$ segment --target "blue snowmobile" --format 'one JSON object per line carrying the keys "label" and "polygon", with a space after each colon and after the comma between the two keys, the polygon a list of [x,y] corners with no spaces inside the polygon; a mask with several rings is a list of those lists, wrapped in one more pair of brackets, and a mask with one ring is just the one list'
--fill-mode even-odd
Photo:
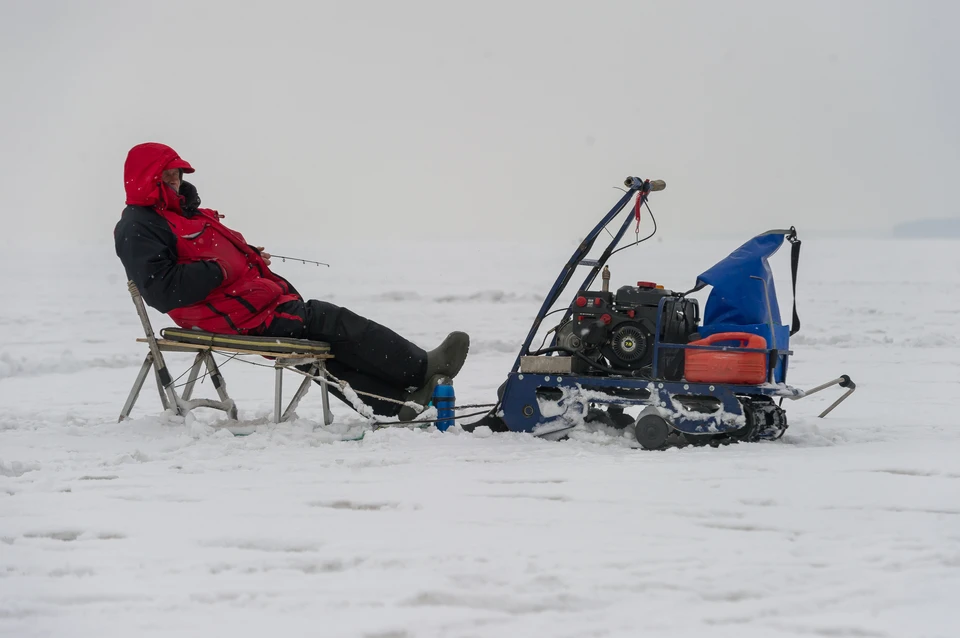
{"label": "blue snowmobile", "polygon": [[[782,401],[799,399],[835,385],[847,391],[819,415],[823,418],[857,388],[846,374],[805,392],[787,384],[790,339],[800,328],[795,295],[801,243],[795,229],[771,230],[753,238],[699,276],[691,290],[677,293],[653,282],[639,282],[610,291],[608,260],[615,252],[641,244],[656,234],[656,222],[648,203],[650,193],[666,189],[664,181],[627,177],[625,194],[586,237],[561,271],[536,316],[504,384],[499,388],[497,405],[479,421],[464,427],[471,430],[482,424],[496,431],[526,432],[550,439],[563,438],[570,430],[585,423],[623,429],[632,426],[641,447],[651,449],[688,445],[711,445],[781,438],[788,425]],[[769,258],[786,242],[790,244],[794,296],[791,326],[782,324]],[[646,208],[654,223],[653,233],[617,248],[634,219],[639,224],[641,209]],[[587,259],[598,237],[624,210],[633,198],[634,203],[598,259]],[[587,268],[587,274],[571,301],[554,309],[578,268]],[[562,317],[547,333],[539,350],[530,348],[546,317],[557,314]],[[690,294],[712,285],[701,320],[699,302]],[[634,405],[642,408],[636,417],[625,411]],[[599,274],[603,285],[593,286]]]}

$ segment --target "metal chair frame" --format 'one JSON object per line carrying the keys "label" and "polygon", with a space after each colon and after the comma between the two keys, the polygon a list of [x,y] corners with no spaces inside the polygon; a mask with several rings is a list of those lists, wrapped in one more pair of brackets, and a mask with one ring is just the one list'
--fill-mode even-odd
{"label": "metal chair frame", "polygon": [[[303,354],[246,350],[241,348],[201,345],[156,338],[141,295],[133,282],[128,282],[128,287],[146,336],[137,339],[137,343],[148,343],[148,351],[117,421],[123,421],[128,417],[152,368],[157,384],[160,400],[164,410],[171,410],[182,417],[198,406],[224,411],[230,419],[238,420],[236,403],[228,394],[226,384],[213,356],[214,351],[225,353],[257,355],[274,359],[273,366],[275,370],[273,423],[285,422],[291,417],[299,402],[307,393],[314,378],[323,378],[326,370],[326,361],[334,357],[329,354]],[[174,380],[169,374],[162,352],[178,352],[197,353],[182,391],[179,395]],[[282,410],[283,371],[287,366],[309,365],[308,370],[286,409]],[[203,398],[191,399],[200,370],[204,364],[220,400]],[[326,382],[320,382],[324,425],[333,423],[333,416],[329,404],[329,392]]]}

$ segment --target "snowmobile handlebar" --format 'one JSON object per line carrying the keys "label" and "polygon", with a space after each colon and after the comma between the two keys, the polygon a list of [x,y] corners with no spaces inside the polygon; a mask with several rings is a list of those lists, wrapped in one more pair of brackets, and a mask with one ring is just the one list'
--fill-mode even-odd
{"label": "snowmobile handlebar", "polygon": [[666,189],[666,184],[664,180],[649,180],[649,189],[645,189],[645,180],[637,177],[629,176],[624,181],[624,185],[629,188],[634,188],[648,192],[660,191]]}
{"label": "snowmobile handlebar", "polygon": [[[665,180],[647,180],[633,176],[629,176],[623,181],[628,190],[614,206],[582,241],[575,252],[561,272],[544,301],[516,358],[512,371],[518,372],[522,356],[528,354],[532,341],[548,312],[569,283],[575,269],[581,265],[587,265],[585,259],[598,236],[615,217],[621,213],[633,197],[635,193],[639,193],[638,205],[643,205],[649,192],[665,190],[666,186]],[[597,260],[590,260],[591,269],[580,289],[585,289],[591,284],[626,232],[634,217],[632,211],[625,219],[611,242]]]}

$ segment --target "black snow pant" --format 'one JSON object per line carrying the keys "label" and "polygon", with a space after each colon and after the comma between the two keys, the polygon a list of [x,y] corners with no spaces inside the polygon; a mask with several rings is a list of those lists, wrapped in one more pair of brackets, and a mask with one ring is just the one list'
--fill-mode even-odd
{"label": "black snow pant", "polygon": [[[261,332],[262,336],[285,337],[328,342],[335,358],[327,362],[327,368],[331,374],[349,383],[354,390],[364,391],[402,401],[409,389],[418,388],[424,385],[427,365],[427,356],[424,350],[386,327],[346,309],[324,301],[311,300],[288,302],[279,306],[271,324]],[[388,417],[396,416],[401,408],[399,404],[360,395],[361,400],[372,408],[376,414]],[[348,404],[344,396],[334,385],[329,385],[330,392]]]}

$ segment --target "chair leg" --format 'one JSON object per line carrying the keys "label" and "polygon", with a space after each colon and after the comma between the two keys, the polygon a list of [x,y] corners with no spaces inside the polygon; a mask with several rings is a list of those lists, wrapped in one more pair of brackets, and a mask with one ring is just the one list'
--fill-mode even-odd
{"label": "chair leg", "polygon": [[[225,402],[230,401],[227,391],[225,382],[213,357],[212,353],[209,350],[204,352],[204,359],[213,384],[221,401]],[[235,404],[228,413],[229,419],[237,420],[238,416]]]}
{"label": "chair leg", "polygon": [[329,425],[333,423],[334,417],[330,409],[329,391],[325,371],[326,369],[325,362],[321,360],[317,365],[317,374],[323,378],[324,382],[321,383],[321,393],[324,425]]}
{"label": "chair leg", "polygon": [[274,423],[279,423],[281,419],[282,391],[282,376],[283,368],[278,365],[275,368],[275,390],[274,413]]}
{"label": "chair leg", "polygon": [[[162,406],[164,410],[170,410],[171,406],[165,390],[162,383],[159,372],[156,367],[156,363],[151,356],[151,361],[158,390]],[[175,404],[172,409],[179,414],[179,408]]]}
{"label": "chair leg", "polygon": [[188,401],[192,395],[194,388],[200,369],[200,368],[204,361],[204,352],[198,352],[192,367],[188,376],[188,378],[181,396],[184,401]]}
{"label": "chair leg", "polygon": [[[281,417],[280,421],[287,421],[290,417],[297,406],[302,399],[307,393],[313,381],[311,377],[304,377],[293,398]],[[315,362],[311,367],[307,373],[315,377],[318,373],[318,366]]]}
{"label": "chair leg", "polygon": [[118,422],[122,421],[128,417],[138,398],[145,380],[153,365],[153,359],[152,354],[148,352],[133,385],[119,416]]}

